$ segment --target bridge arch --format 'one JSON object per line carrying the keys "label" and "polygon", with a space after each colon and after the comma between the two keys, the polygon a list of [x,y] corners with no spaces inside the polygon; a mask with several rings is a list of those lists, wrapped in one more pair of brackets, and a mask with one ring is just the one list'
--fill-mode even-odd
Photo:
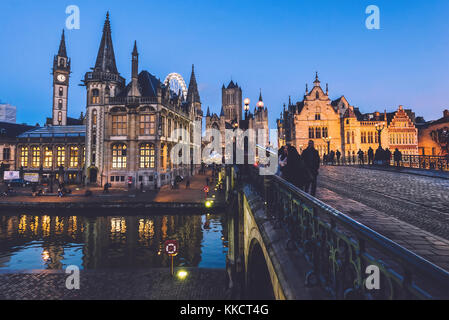
{"label": "bridge arch", "polygon": [[261,245],[257,239],[253,239],[250,245],[248,256],[246,294],[246,298],[253,300],[274,300],[275,298],[271,277],[263,250]]}

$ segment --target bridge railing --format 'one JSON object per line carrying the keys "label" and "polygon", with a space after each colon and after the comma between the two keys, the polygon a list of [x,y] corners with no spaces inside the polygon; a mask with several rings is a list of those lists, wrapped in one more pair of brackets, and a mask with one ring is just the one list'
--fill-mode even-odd
{"label": "bridge railing", "polygon": [[[399,167],[430,170],[449,171],[449,157],[445,156],[434,156],[412,155],[402,155],[402,159],[399,163]],[[342,157],[339,162],[335,156],[333,164],[348,165],[356,165],[360,164],[359,157],[357,155],[350,157]],[[389,166],[397,166],[393,159],[388,160],[375,160],[371,163],[378,165]],[[369,160],[367,154],[363,158],[363,164],[368,164]],[[332,162],[329,160],[323,161],[324,164],[329,164]]]}
{"label": "bridge railing", "polygon": [[[308,285],[320,285],[333,296],[338,299],[449,299],[449,273],[369,228],[313,197],[277,176],[260,176],[257,167],[249,166],[239,172],[238,181],[251,184],[264,199],[266,203],[267,216],[288,233],[289,237],[288,246],[293,250],[299,250],[311,265],[311,269],[307,276]],[[378,269],[380,286],[371,290],[370,284],[376,283],[370,275]]]}

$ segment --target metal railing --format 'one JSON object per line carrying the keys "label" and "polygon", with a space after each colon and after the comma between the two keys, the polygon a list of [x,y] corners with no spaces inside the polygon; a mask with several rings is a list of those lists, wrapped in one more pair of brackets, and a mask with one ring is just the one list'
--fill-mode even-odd
{"label": "metal railing", "polygon": [[[337,299],[449,299],[449,273],[333,208],[306,193],[277,176],[260,176],[257,167],[248,166],[242,170],[228,170],[228,174],[238,172],[237,182],[251,184],[267,204],[267,217],[273,219],[278,228],[283,228],[289,235],[288,245],[291,249],[300,251],[310,264],[311,268],[307,275],[307,285],[319,285]],[[380,273],[380,289],[369,290],[365,283],[370,274],[366,272],[369,266],[376,266]]]}
{"label": "metal railing", "polygon": [[[449,171],[449,156],[433,156],[411,155],[402,155],[402,159],[399,163],[399,167],[407,168],[420,169],[442,171]],[[365,155],[362,163],[359,158],[356,154],[355,156],[351,157],[343,157],[339,160],[335,157],[332,162],[329,158],[326,161],[322,158],[323,164],[346,165],[360,165],[361,163],[365,165],[371,164],[385,166],[389,166],[393,167],[398,165],[393,158],[389,160],[377,160],[369,161],[368,155]]]}

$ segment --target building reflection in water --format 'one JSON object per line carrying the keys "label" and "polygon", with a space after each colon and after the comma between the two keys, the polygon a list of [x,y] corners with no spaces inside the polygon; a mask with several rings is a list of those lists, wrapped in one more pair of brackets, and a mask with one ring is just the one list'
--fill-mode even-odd
{"label": "building reflection in water", "polygon": [[[20,215],[0,216],[0,269],[16,270],[33,269],[61,269],[75,261],[79,261],[83,269],[134,268],[168,267],[170,261],[163,251],[163,242],[168,239],[176,239],[179,243],[179,254],[176,258],[176,264],[193,267],[209,267],[205,261],[210,261],[213,267],[221,266],[225,268],[226,244],[225,215],[172,215],[127,217],[113,216],[88,217],[84,216],[59,216],[22,214]],[[206,253],[215,248],[221,250],[219,255],[215,254],[211,257],[205,257]],[[219,236],[214,238],[203,234],[216,231]],[[30,250],[36,250],[39,249],[39,257],[34,257]],[[27,259],[26,263],[20,262]]]}

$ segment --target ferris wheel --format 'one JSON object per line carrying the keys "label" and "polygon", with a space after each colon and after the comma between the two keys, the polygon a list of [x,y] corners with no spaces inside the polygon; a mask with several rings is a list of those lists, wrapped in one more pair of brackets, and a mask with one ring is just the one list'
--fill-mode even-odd
{"label": "ferris wheel", "polygon": [[187,96],[187,87],[185,82],[183,78],[180,74],[176,73],[170,73],[166,78],[164,81],[164,85],[169,85],[172,92],[172,93],[177,94],[180,92],[185,100]]}

